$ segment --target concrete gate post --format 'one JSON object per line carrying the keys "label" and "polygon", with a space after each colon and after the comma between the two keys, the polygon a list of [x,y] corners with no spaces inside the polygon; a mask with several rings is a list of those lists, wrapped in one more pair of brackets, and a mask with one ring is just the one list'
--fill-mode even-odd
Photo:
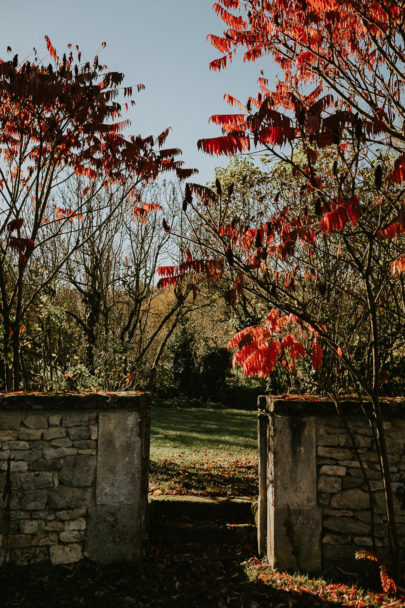
{"label": "concrete gate post", "polygon": [[289,413],[287,408],[277,408],[277,403],[267,398],[261,398],[260,406],[264,400],[268,417],[267,452],[267,557],[272,567],[279,569],[307,570],[312,572],[321,570],[322,564],[321,539],[322,513],[317,504],[316,447],[316,429],[314,417]]}

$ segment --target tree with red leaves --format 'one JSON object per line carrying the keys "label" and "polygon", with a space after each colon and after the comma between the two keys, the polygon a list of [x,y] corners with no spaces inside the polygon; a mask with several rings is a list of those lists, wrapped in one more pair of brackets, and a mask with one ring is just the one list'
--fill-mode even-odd
{"label": "tree with red leaves", "polygon": [[[133,87],[122,87],[123,74],[109,71],[96,56],[92,63],[83,60],[79,48],[68,45],[67,53],[60,58],[47,36],[47,46],[51,62],[47,65],[37,60],[20,62],[18,56],[0,62],[0,235],[0,310],[3,334],[2,382],[5,389],[19,389],[21,383],[20,337],[26,312],[45,287],[50,285],[72,251],[82,246],[84,238],[80,231],[80,224],[85,209],[97,204],[99,192],[104,191],[104,223],[124,201],[133,198],[134,212],[146,217],[153,209],[145,208],[137,199],[137,184],[152,182],[164,171],[174,171],[182,180],[195,172],[181,167],[183,163],[176,158],[180,151],[176,149],[162,149],[170,129],[156,137],[124,136],[123,132],[130,124],[122,117],[132,100]],[[76,237],[66,255],[32,287],[26,280],[29,269],[38,265],[38,253],[43,242],[54,241],[57,248],[57,237],[72,223],[77,225]],[[80,177],[81,195],[67,206],[61,204],[63,186],[73,176]],[[124,101],[117,101],[120,93]],[[138,92],[144,85],[137,85]],[[102,230],[103,222],[96,229]]]}
{"label": "tree with red leaves", "polygon": [[[381,385],[387,378],[385,355],[391,346],[402,351],[405,319],[405,190],[404,119],[405,15],[404,2],[353,0],[342,2],[315,0],[219,0],[213,7],[227,26],[223,36],[209,36],[211,42],[223,55],[210,64],[213,70],[223,69],[240,47],[244,49],[244,60],[251,61],[270,53],[281,68],[282,77],[272,88],[262,72],[259,81],[260,91],[244,105],[229,95],[224,96],[239,113],[212,116],[211,120],[222,128],[222,136],[198,141],[198,148],[210,154],[230,155],[260,148],[288,168],[300,187],[296,189],[286,179],[268,210],[267,219],[251,226],[229,216],[229,203],[217,187],[217,193],[191,184],[188,191],[199,199],[195,212],[210,233],[211,261],[177,268],[169,278],[174,284],[186,273],[220,274],[227,267],[233,280],[227,297],[234,304],[245,289],[266,301],[270,310],[263,326],[245,328],[229,344],[238,349],[234,359],[248,375],[269,376],[277,363],[289,364],[293,371],[297,361],[309,351],[315,371],[321,370],[325,351],[350,375],[358,393],[370,403],[369,418],[376,438],[384,488],[389,542],[394,569],[398,573],[400,554],[395,522],[394,503],[380,401]],[[362,352],[348,349],[328,312],[324,297],[332,288],[342,302],[355,295],[353,314],[368,325],[368,345]],[[201,205],[220,209],[214,214],[200,211]],[[395,327],[395,337],[385,333],[390,326]],[[351,288],[357,283],[357,294]]]}

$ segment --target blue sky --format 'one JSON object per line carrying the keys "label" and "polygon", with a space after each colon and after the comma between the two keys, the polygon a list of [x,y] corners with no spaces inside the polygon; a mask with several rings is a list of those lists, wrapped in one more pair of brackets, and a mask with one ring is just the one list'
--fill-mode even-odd
{"label": "blue sky", "polygon": [[[218,73],[209,71],[208,63],[220,55],[206,40],[207,33],[222,34],[222,23],[212,8],[213,0],[117,0],[108,2],[103,0],[17,0],[3,4],[0,26],[0,57],[5,57],[8,44],[23,59],[30,54],[34,46],[41,57],[48,61],[44,37],[47,33],[59,53],[63,53],[67,43],[79,44],[85,58],[92,59],[96,53],[110,69],[124,72],[126,87],[142,82],[147,88],[135,97],[136,105],[129,115],[132,123],[127,133],[147,135],[157,135],[170,125],[172,130],[166,146],[182,148],[185,166],[199,168],[200,174],[194,178],[203,184],[211,178],[216,165],[227,165],[227,159],[211,157],[197,151],[196,143],[199,138],[220,135],[219,127],[207,123],[211,114],[231,111],[222,98],[226,92],[243,101],[257,92],[257,78],[261,67],[271,66],[270,59],[259,64],[245,64],[240,60],[235,60],[229,69]],[[101,51],[100,44],[105,41],[108,47]]]}

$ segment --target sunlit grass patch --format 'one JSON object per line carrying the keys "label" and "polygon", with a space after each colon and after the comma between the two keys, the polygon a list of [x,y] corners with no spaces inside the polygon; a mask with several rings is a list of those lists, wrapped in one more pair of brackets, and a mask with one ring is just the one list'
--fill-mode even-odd
{"label": "sunlit grass patch", "polygon": [[301,595],[310,595],[314,597],[314,606],[317,599],[335,606],[348,606],[354,608],[372,608],[405,607],[405,596],[394,596],[383,593],[374,592],[363,588],[353,583],[349,585],[339,582],[331,582],[321,578],[311,578],[307,575],[294,573],[282,572],[272,569],[266,561],[254,557],[242,564],[250,581],[261,582],[272,587]]}
{"label": "sunlit grass patch", "polygon": [[256,418],[255,412],[233,410],[152,408],[152,417],[150,475],[150,493],[155,494],[188,494],[222,496],[257,496],[257,475]]}

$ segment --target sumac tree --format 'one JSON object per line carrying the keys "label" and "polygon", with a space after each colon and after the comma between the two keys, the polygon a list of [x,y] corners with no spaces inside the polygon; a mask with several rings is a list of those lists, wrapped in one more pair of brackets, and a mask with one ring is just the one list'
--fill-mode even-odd
{"label": "sumac tree", "polygon": [[[284,184],[276,195],[264,221],[245,223],[226,217],[227,199],[220,183],[214,191],[191,184],[186,193],[190,209],[195,201],[196,213],[209,232],[211,260],[187,261],[171,272],[169,281],[178,282],[187,273],[223,274],[226,269],[231,279],[228,300],[233,303],[248,289],[267,302],[269,312],[264,325],[245,328],[229,342],[237,351],[233,360],[248,374],[266,378],[278,364],[293,367],[308,354],[317,373],[321,370],[326,351],[349,374],[361,397],[366,397],[371,406],[369,414],[376,440],[384,487],[389,541],[394,568],[398,572],[400,550],[396,529],[390,473],[380,400],[381,387],[390,374],[385,357],[390,348],[402,352],[405,315],[405,209],[404,102],[404,2],[350,0],[343,2],[263,0],[221,0],[213,6],[227,26],[223,36],[210,36],[211,42],[223,55],[211,64],[213,70],[223,69],[239,47],[245,50],[244,60],[253,61],[269,52],[280,65],[282,77],[272,86],[262,73],[259,79],[260,91],[243,105],[229,95],[224,96],[239,112],[211,117],[222,129],[222,136],[198,141],[198,148],[208,153],[229,155],[260,148],[289,168],[298,188]],[[353,330],[368,336],[367,349],[352,349],[327,311],[331,296],[336,303],[352,301],[354,322]],[[218,210],[214,220],[204,209],[215,205]]]}
{"label": "sumac tree", "polygon": [[[96,194],[105,188],[118,206],[131,195],[137,208],[136,189],[138,184],[153,181],[163,171],[174,170],[180,178],[191,176],[193,170],[182,169],[182,162],[176,159],[179,149],[162,149],[169,130],[156,137],[124,136],[123,132],[130,124],[122,116],[132,99],[132,87],[123,87],[123,74],[110,71],[95,57],[92,62],[82,60],[80,48],[68,45],[67,53],[60,57],[46,36],[50,64],[37,60],[20,62],[18,55],[0,62],[0,312],[2,320],[2,384],[7,389],[21,387],[20,338],[26,313],[41,291],[56,275],[70,254],[71,250],[33,287],[26,282],[27,271],[35,262],[41,243],[56,240],[70,222],[77,224],[78,230],[73,249],[77,250],[83,243],[79,228],[84,209],[97,201]],[[80,197],[67,206],[60,205],[60,192],[72,175],[81,176],[83,188]],[[138,91],[145,87],[137,85]],[[107,221],[107,212],[102,221]]]}

